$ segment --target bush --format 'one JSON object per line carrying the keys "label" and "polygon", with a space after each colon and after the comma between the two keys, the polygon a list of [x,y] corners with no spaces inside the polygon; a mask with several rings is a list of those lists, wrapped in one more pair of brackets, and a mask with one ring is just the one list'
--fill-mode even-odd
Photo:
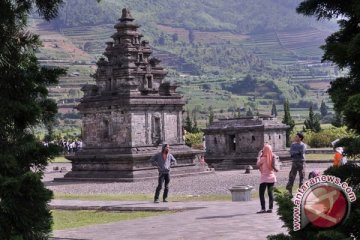
{"label": "bush", "polygon": [[[304,133],[304,142],[308,145],[313,148],[330,147],[332,147],[331,142],[337,139],[348,137],[352,137],[356,135],[355,134],[351,132],[347,131],[345,127],[337,128],[332,128],[324,129],[317,133],[316,133],[312,131],[308,131]],[[293,138],[296,133],[292,133],[292,138]]]}
{"label": "bush", "polygon": [[275,235],[271,235],[266,238],[269,240],[289,240],[293,239],[289,236],[284,234],[279,234]]}
{"label": "bush", "polygon": [[187,133],[185,136],[185,141],[186,145],[190,146],[202,144],[203,134],[204,133],[200,132],[198,133]]}
{"label": "bush", "polygon": [[347,182],[348,184],[353,190],[357,197],[356,201],[351,203],[351,210],[349,216],[346,221],[342,224],[330,229],[320,229],[310,224],[298,231],[293,231],[293,209],[294,205],[288,193],[275,190],[275,200],[279,206],[277,213],[282,221],[284,222],[284,226],[288,229],[289,236],[282,234],[268,236],[268,240],[301,240],[305,239],[318,240],[359,239],[360,235],[360,188],[359,190],[360,182],[360,166],[350,162],[340,167],[330,167],[323,173],[327,175],[332,175],[340,178],[342,182]]}
{"label": "bush", "polygon": [[348,157],[356,159],[360,157],[360,136],[357,136],[353,137],[348,137],[342,138],[337,144],[336,142],[336,147],[338,146],[342,146],[345,148],[345,152]]}

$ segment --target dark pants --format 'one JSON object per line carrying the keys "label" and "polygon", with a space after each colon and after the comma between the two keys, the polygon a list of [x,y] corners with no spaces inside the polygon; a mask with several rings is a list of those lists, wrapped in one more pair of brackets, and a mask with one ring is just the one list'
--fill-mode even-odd
{"label": "dark pants", "polygon": [[262,211],[263,210],[265,210],[265,192],[266,188],[268,189],[269,203],[269,209],[273,209],[273,191],[274,183],[261,183],[259,187],[259,194],[261,206]]}
{"label": "dark pants", "polygon": [[305,162],[303,161],[294,161],[292,164],[292,166],[289,175],[289,180],[287,184],[286,189],[290,192],[292,192],[293,185],[298,171],[299,173],[299,189],[302,185],[304,180],[305,172]]}
{"label": "dark pants", "polygon": [[159,195],[162,188],[163,183],[165,180],[165,187],[163,195],[163,200],[166,200],[168,195],[169,185],[170,181],[170,177],[169,173],[160,173],[159,175],[158,182],[158,186],[157,186],[154,199],[157,200],[159,199]]}

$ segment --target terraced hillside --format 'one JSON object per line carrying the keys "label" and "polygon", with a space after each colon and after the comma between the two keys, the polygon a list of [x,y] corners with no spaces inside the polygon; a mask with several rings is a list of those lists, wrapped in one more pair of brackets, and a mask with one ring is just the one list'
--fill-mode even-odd
{"label": "terraced hillside", "polygon": [[[82,95],[80,89],[84,84],[94,82],[90,75],[95,71],[96,62],[104,51],[105,43],[115,31],[113,26],[120,15],[121,8],[125,5],[132,7],[132,14],[142,26],[140,30],[153,47],[155,57],[158,57],[169,71],[167,79],[181,84],[179,91],[184,94],[188,101],[186,108],[198,112],[198,116],[205,121],[210,105],[215,111],[217,116],[231,115],[238,111],[242,114],[249,108],[256,112],[269,113],[271,104],[275,102],[280,113],[284,99],[289,99],[300,122],[308,113],[301,101],[318,103],[324,100],[331,107],[326,89],[330,81],[342,73],[329,64],[320,63],[321,53],[319,46],[330,33],[328,24],[315,23],[292,13],[296,4],[283,0],[256,0],[251,2],[230,0],[226,6],[220,1],[215,0],[190,2],[186,0],[182,2],[159,0],[146,1],[136,0],[130,3],[125,1],[104,0],[100,5],[87,2],[88,11],[75,11],[85,0],[68,0],[58,19],[48,24],[43,24],[34,19],[34,27],[45,43],[38,56],[42,63],[61,66],[68,68],[68,75],[61,79],[59,86],[54,86],[50,89],[51,95],[59,102],[61,112],[70,111]],[[255,88],[251,89],[243,89],[247,75],[254,79]],[[273,11],[264,11],[264,6]],[[252,13],[252,17],[245,17]]]}
{"label": "terraced hillside", "polygon": [[286,49],[288,49],[300,58],[311,58],[314,60],[319,60],[321,56],[322,52],[319,47],[325,43],[324,40],[327,36],[329,36],[331,32],[327,31],[322,31],[318,29],[309,29],[307,30],[302,30],[287,32],[277,32],[277,36],[281,45]]}

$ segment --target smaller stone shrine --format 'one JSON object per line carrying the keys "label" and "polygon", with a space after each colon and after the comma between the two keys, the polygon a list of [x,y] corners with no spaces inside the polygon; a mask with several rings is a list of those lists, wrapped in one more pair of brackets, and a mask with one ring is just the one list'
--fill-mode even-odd
{"label": "smaller stone shrine", "polygon": [[244,117],[228,119],[220,119],[212,124],[207,128],[203,130],[205,135],[206,147],[206,151],[205,158],[207,163],[216,170],[244,169],[248,165],[255,167],[258,154],[266,142],[271,145],[275,154],[279,156],[282,162],[286,162],[290,160],[289,152],[286,149],[286,132],[288,126],[280,122],[274,116],[260,115],[261,116],[249,117]]}

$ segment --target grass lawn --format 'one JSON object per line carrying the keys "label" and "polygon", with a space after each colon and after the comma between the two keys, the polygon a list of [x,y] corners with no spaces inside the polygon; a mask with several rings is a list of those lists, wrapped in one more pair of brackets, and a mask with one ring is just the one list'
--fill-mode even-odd
{"label": "grass lawn", "polygon": [[52,212],[53,220],[54,218],[53,230],[59,230],[72,228],[76,228],[89,225],[97,224],[101,224],[120,221],[128,220],[147,217],[156,216],[164,214],[173,213],[173,211],[159,212],[143,212],[139,211],[131,212],[108,212],[90,211],[86,210],[82,211],[73,211],[53,210]]}
{"label": "grass lawn", "polygon": [[68,163],[72,162],[68,160],[63,156],[58,156],[60,157],[56,157],[52,160],[49,161],[52,163]]}
{"label": "grass lawn", "polygon": [[[79,200],[102,201],[153,201],[153,194],[95,194],[87,195],[77,194],[73,194],[55,193],[54,197],[55,199],[72,200]],[[193,195],[171,195],[169,198],[170,201],[231,201],[231,196],[229,192],[229,195],[201,195],[197,196]]]}
{"label": "grass lawn", "polygon": [[306,160],[324,160],[324,161],[328,160],[332,160],[334,156],[334,154],[306,154]]}

